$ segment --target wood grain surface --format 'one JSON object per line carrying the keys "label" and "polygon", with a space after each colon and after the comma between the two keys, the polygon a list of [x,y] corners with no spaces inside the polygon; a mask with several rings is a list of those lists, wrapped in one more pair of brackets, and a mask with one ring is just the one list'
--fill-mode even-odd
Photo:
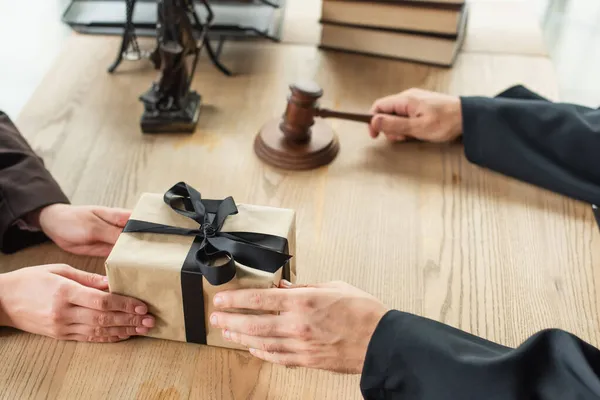
{"label": "wood grain surface", "polygon": [[[546,58],[490,54],[462,54],[453,70],[339,53],[322,52],[312,47],[275,44],[227,44],[222,58],[237,74],[233,77],[222,76],[203,58],[194,83],[204,100],[197,132],[192,135],[143,136],[138,125],[143,105],[136,100],[157,75],[148,63],[125,63],[115,75],[105,73],[119,45],[118,39],[75,36],[16,122],[74,203],[132,207],[142,192],[162,192],[181,179],[197,187],[206,198],[222,198],[231,194],[236,201],[297,209],[297,263],[300,282],[344,280],[379,297],[390,306],[432,318],[513,347],[538,330],[552,326],[569,330],[596,345],[600,343],[597,284],[600,277],[600,236],[588,206],[479,168],[465,160],[461,145],[389,144],[382,139],[371,140],[363,123],[328,120],[340,137],[341,152],[330,166],[307,172],[282,171],[263,165],[253,153],[252,142],[261,125],[284,110],[289,83],[300,78],[314,78],[325,88],[321,106],[352,112],[366,112],[376,98],[415,86],[463,95],[492,95],[518,82],[555,100],[557,95],[553,67]],[[75,344],[4,329],[0,331],[0,399],[359,399],[359,377],[298,368],[290,369],[261,362],[246,353],[197,345],[142,338],[116,344]],[[89,271],[103,272],[103,260],[71,256],[48,244],[9,256],[0,256],[0,272],[49,262],[64,262]]]}

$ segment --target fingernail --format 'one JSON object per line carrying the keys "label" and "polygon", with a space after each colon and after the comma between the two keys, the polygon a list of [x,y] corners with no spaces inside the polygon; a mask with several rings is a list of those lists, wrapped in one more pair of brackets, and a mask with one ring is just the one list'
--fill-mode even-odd
{"label": "fingernail", "polygon": [[135,330],[136,328],[136,333],[140,334],[144,334],[148,333],[148,329],[145,327],[136,327]]}
{"label": "fingernail", "polygon": [[252,354],[255,354],[256,352],[257,351],[253,348],[249,348],[249,352]]}
{"label": "fingernail", "polygon": [[373,129],[377,133],[381,131],[381,118],[377,116],[376,116],[372,119]]}
{"label": "fingernail", "polygon": [[223,300],[222,297],[217,295],[218,296],[215,296],[213,300],[214,304],[214,305],[219,306],[223,304]]}
{"label": "fingernail", "polygon": [[142,321],[142,325],[149,328],[154,326],[154,320],[151,318],[144,318]]}
{"label": "fingernail", "polygon": [[125,340],[130,338],[130,336],[119,336],[120,339]]}
{"label": "fingernail", "polygon": [[228,330],[224,330],[223,333],[224,338],[229,339],[230,339],[230,332]]}
{"label": "fingernail", "polygon": [[108,283],[109,281],[109,280],[107,276],[103,276],[102,279],[102,280],[104,283]]}
{"label": "fingernail", "polygon": [[292,283],[287,280],[283,279],[281,281],[281,285],[288,288],[292,287]]}
{"label": "fingernail", "polygon": [[147,307],[145,306],[139,306],[135,307],[135,312],[140,315],[145,315],[147,312]]}
{"label": "fingernail", "polygon": [[217,325],[217,317],[214,313],[212,316],[211,314],[210,320],[211,324],[215,326]]}

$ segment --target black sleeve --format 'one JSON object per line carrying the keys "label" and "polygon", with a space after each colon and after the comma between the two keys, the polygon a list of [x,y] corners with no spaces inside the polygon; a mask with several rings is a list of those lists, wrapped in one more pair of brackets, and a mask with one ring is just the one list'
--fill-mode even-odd
{"label": "black sleeve", "polygon": [[479,97],[461,97],[463,120],[463,139],[466,157],[471,162],[503,174],[588,203],[600,204],[600,111],[572,104],[560,103],[553,103],[521,87],[513,87],[495,98]]}
{"label": "black sleeve", "polygon": [[537,400],[600,399],[600,351],[571,334],[555,329],[538,332],[515,349],[499,345],[438,322],[398,311],[390,311],[381,320],[370,341],[361,378],[361,391],[366,400],[384,399],[421,400],[456,399],[465,400],[492,400],[533,399]]}
{"label": "black sleeve", "polygon": [[57,183],[45,167],[42,159],[38,157],[7,115],[0,111],[0,250],[4,253],[11,253],[36,244],[46,241],[47,237],[41,232],[35,232],[21,228],[18,223],[27,214],[48,205],[56,203],[68,203],[68,200]]}

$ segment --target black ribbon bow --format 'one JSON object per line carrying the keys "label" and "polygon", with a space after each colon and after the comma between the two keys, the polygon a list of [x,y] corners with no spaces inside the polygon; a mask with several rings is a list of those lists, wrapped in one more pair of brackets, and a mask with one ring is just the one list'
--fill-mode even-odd
{"label": "black ribbon bow", "polygon": [[[213,285],[220,285],[228,282],[236,275],[235,261],[248,267],[259,270],[274,273],[287,263],[291,256],[277,249],[287,249],[287,238],[266,234],[250,232],[221,232],[222,227],[227,217],[239,213],[232,197],[228,197],[223,200],[202,200],[200,193],[190,186],[183,182],[179,182],[167,191],[164,196],[164,201],[176,212],[195,221],[199,224],[199,229],[189,229],[130,219],[124,228],[123,232],[139,232],[191,236],[195,236],[201,242],[194,253],[194,260],[199,271]],[[216,264],[222,260],[227,260],[223,265]]]}

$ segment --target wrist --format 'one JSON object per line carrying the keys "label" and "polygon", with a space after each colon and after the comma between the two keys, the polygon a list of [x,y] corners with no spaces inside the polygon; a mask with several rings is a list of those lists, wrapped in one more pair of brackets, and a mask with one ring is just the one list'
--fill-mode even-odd
{"label": "wrist", "polygon": [[0,327],[5,326],[13,326],[8,314],[7,306],[5,303],[5,299],[9,289],[8,279],[10,273],[1,273],[0,276]]}
{"label": "wrist", "polygon": [[53,219],[55,219],[56,213],[55,211],[64,205],[60,203],[54,203],[56,204],[51,204],[47,206],[40,209],[37,215],[37,219],[36,223],[38,224],[39,229],[40,229],[47,234],[47,230],[49,226],[53,224]]}
{"label": "wrist", "polygon": [[454,97],[452,101],[448,105],[447,111],[449,126],[450,141],[458,139],[462,134],[463,129],[463,125],[462,106],[460,97]]}
{"label": "wrist", "polygon": [[359,353],[361,357],[355,371],[360,374],[362,372],[372,338],[383,318],[388,312],[389,308],[380,303],[370,311],[364,321],[364,332],[362,332],[362,341]]}

